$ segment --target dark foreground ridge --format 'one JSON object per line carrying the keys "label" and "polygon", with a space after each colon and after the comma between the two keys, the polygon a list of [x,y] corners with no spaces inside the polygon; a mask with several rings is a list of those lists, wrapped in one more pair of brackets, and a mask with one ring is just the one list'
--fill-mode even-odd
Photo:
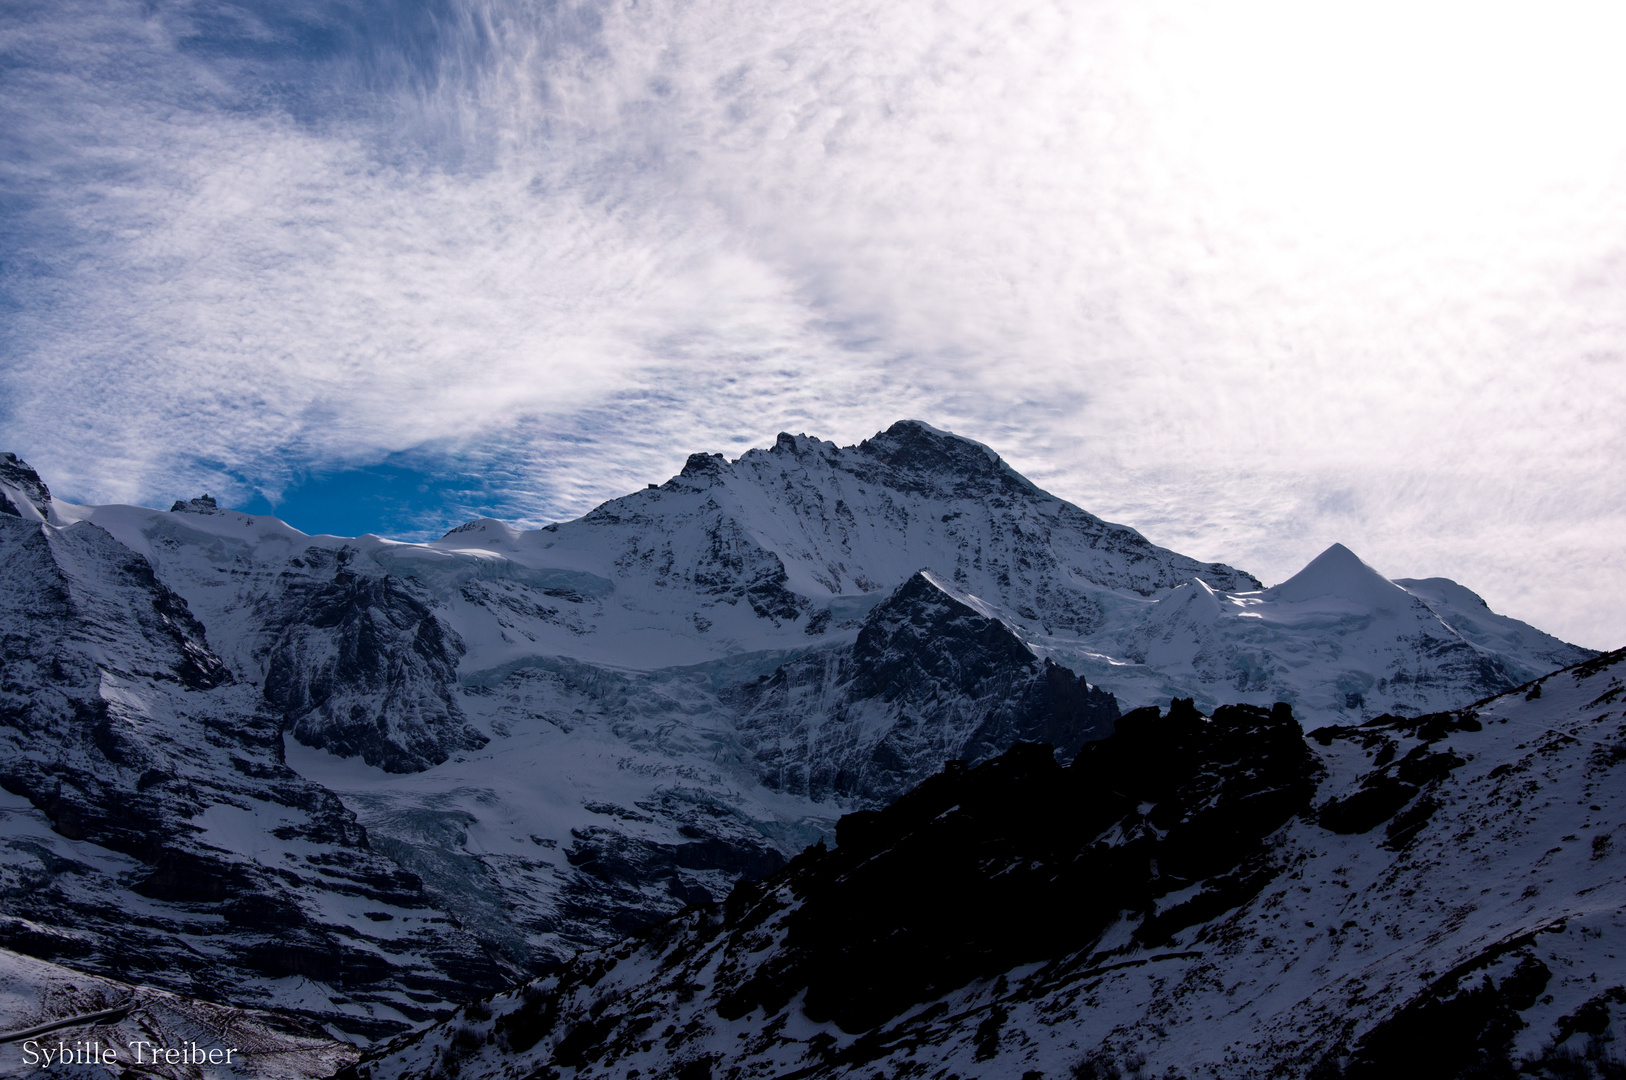
{"label": "dark foreground ridge", "polygon": [[[885,810],[848,815],[838,824],[836,850],[806,854],[785,880],[741,884],[725,905],[725,925],[746,934],[786,908],[783,885],[796,897],[782,948],[718,1003],[722,1017],[735,1020],[760,1007],[773,1014],[803,991],[808,1018],[833,1021],[847,1032],[867,1031],[910,1008],[977,979],[1090,946],[1126,911],[1145,914],[1136,940],[1159,945],[1173,932],[1238,903],[1268,881],[1262,838],[1311,804],[1315,766],[1289,708],[1223,707],[1208,719],[1182,699],[1164,716],[1152,707],[1123,716],[1115,735],[1083,748],[1070,767],[1059,767],[1048,745],[1022,744],[976,770],[952,765]],[[1158,900],[1195,889],[1193,896],[1158,912]]]}
{"label": "dark foreground ridge", "polygon": [[[837,848],[811,847],[775,876],[738,885],[724,904],[648,932],[646,947],[666,951],[663,972],[698,953],[720,952],[713,995],[722,1020],[783,1013],[796,1000],[807,1018],[852,1034],[869,1033],[916,1006],[1021,965],[1080,954],[1083,970],[1109,963],[1120,954],[1165,944],[1173,933],[1224,911],[1253,895],[1277,874],[1264,838],[1312,805],[1318,769],[1289,707],[1227,706],[1205,718],[1184,698],[1167,710],[1141,708],[1120,718],[1114,735],[1083,746],[1070,766],[1060,766],[1050,745],[1024,743],[976,768],[955,761],[885,810],[856,812],[840,819]],[[646,1045],[661,1016],[606,1003],[579,1016],[567,1004],[603,978],[603,960],[582,957],[562,973],[525,989],[521,1008],[496,1020],[502,1046],[520,1052],[555,1034],[550,1066],[615,1068]],[[894,1042],[870,1038],[823,1063],[857,1066]],[[1127,916],[1135,927],[1119,945],[1092,955],[1090,949]],[[402,1066],[392,1061],[381,1071],[364,1064],[356,1075],[382,1080]],[[424,1075],[451,1075],[443,1057]],[[682,1035],[666,1036],[675,1050]]]}
{"label": "dark foreground ridge", "polygon": [[1181,1078],[1616,1077],[1626,1073],[1612,1046],[1626,1031],[1626,889],[1615,834],[1626,827],[1618,770],[1626,763],[1626,650],[1562,670],[1470,709],[1300,732],[1288,707],[1225,706],[1204,717],[1186,700],[1125,714],[1111,736],[1085,745],[1067,767],[1043,744],[1021,744],[977,767],[955,762],[887,808],[844,816],[835,848],[810,847],[774,876],[737,885],[725,903],[694,908],[611,949],[583,953],[555,974],[461,1009],[451,1021],[384,1046],[342,1075],[354,1078],[777,1078],[896,1077]]}

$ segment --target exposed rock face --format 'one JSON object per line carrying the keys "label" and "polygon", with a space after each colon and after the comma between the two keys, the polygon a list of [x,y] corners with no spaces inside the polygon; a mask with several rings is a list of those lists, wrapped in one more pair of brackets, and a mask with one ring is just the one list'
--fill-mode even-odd
{"label": "exposed rock face", "polygon": [[456,635],[445,628],[430,609],[389,577],[360,576],[346,568],[347,559],[338,562],[331,582],[290,588],[285,595],[284,625],[267,665],[265,696],[291,721],[291,732],[300,742],[397,773],[419,771],[447,760],[452,752],[484,746],[488,739],[465,720],[455,694],[457,660],[464,650]]}
{"label": "exposed rock face", "polygon": [[11,452],[0,453],[0,513],[12,517],[27,517],[40,521],[48,516],[51,500],[49,489],[36,471]]}
{"label": "exposed rock face", "polygon": [[176,513],[216,514],[222,512],[212,496],[206,494],[190,500],[176,500],[171,507],[169,512]]}
{"label": "exposed rock face", "polygon": [[832,795],[883,806],[935,771],[943,761],[963,758],[978,762],[1022,741],[1046,740],[1068,761],[1086,741],[1109,734],[1119,712],[1114,698],[1051,662],[1039,660],[1007,625],[977,609],[924,571],[912,577],[866,616],[852,645],[818,652],[791,662],[741,694],[748,708],[738,726],[768,786],[823,801]]}
{"label": "exposed rock face", "polygon": [[1086,745],[1066,768],[1045,747],[1019,746],[977,768],[951,767],[885,810],[844,816],[835,849],[810,848],[774,877],[738,886],[726,903],[702,908],[376,1051],[346,1075],[396,1080],[455,1074],[465,1080],[517,1075],[626,1076],[997,1076],[1442,1077],[1615,1077],[1614,1042],[1626,1031],[1625,796],[1617,774],[1626,766],[1626,649],[1552,674],[1471,709],[1300,733],[1285,708],[1229,707],[1204,718],[1187,701],[1123,716],[1113,737]]}

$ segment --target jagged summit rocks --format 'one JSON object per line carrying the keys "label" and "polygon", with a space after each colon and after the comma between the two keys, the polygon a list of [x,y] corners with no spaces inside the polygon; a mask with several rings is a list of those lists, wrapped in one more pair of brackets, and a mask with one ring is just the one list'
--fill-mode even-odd
{"label": "jagged summit rocks", "polygon": [[50,515],[51,496],[48,487],[35,470],[13,453],[3,451],[0,455],[0,514],[34,520],[45,520]]}
{"label": "jagged summit rocks", "polygon": [[[857,448],[869,461],[853,470],[857,476],[891,487],[954,498],[989,498],[1001,496],[1042,496],[1046,494],[1011,468],[989,447],[935,428],[920,421],[898,421],[886,431],[858,444]],[[776,449],[793,445],[794,438],[781,434]]]}
{"label": "jagged summit rocks", "polygon": [[210,495],[206,493],[198,497],[188,500],[176,500],[170,508],[171,513],[216,514],[221,512],[216,500]]}

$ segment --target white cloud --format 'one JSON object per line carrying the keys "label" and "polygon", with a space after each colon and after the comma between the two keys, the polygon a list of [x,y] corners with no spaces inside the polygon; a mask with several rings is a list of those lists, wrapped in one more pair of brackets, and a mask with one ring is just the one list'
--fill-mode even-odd
{"label": "white cloud", "polygon": [[312,463],[363,462],[426,443],[519,468],[508,513],[533,520],[562,515],[674,470],[690,450],[741,450],[784,427],[850,442],[908,414],[984,439],[1053,490],[1168,544],[1279,579],[1335,539],[1395,576],[1448,573],[1502,609],[1594,646],[1626,638],[1621,547],[1626,335],[1626,141],[1609,112],[1623,94],[1618,17],[1583,5],[1552,7],[1538,23],[1498,5],[1101,4],[628,2],[555,5],[450,0],[417,29],[344,21],[350,10],[65,4],[6,26],[8,126],[26,151],[7,166],[22,256],[5,281],[16,311],[2,354],[8,440],[76,495],[129,499],[231,482],[275,490]]}

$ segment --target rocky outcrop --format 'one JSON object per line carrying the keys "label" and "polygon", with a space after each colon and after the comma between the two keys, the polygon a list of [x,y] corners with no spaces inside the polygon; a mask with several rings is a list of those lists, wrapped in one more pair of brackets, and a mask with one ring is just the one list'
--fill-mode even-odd
{"label": "rocky outcrop", "polygon": [[300,742],[342,756],[359,756],[369,764],[397,773],[419,771],[444,761],[454,752],[484,746],[487,738],[465,720],[455,694],[457,660],[463,646],[428,607],[390,576],[364,576],[348,570],[342,552],[330,583],[290,587],[283,604],[284,624],[266,669],[265,697],[286,715],[292,733]]}
{"label": "rocky outcrop", "polygon": [[953,759],[982,761],[1021,741],[1046,740],[1068,761],[1086,741],[1109,734],[1119,712],[1113,697],[1053,663],[1039,660],[1012,629],[924,571],[911,577],[865,617],[853,643],[796,659],[739,692],[744,711],[738,729],[767,785],[819,801],[834,797],[883,806]]}
{"label": "rocky outcrop", "polygon": [[218,514],[222,512],[214,498],[208,494],[204,494],[198,497],[188,500],[176,500],[169,510],[173,513]]}

